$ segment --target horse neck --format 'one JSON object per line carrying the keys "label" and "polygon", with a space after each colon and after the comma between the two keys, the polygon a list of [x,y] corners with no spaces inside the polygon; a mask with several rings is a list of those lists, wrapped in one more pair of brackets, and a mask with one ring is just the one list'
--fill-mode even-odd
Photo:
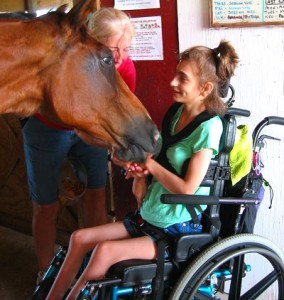
{"label": "horse neck", "polygon": [[10,21],[5,22],[0,20],[0,110],[0,114],[5,113],[16,113],[22,115],[30,115],[37,112],[43,100],[43,87],[44,83],[41,74],[52,62],[54,50],[54,39],[50,33],[49,26],[39,21],[24,22],[16,21]]}

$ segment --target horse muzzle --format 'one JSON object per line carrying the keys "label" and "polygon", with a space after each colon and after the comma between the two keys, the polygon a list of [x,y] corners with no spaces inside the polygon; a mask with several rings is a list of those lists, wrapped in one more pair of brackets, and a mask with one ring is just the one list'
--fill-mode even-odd
{"label": "horse muzzle", "polygon": [[140,163],[145,161],[147,154],[151,154],[156,155],[160,150],[161,146],[159,142],[159,133],[155,125],[146,135],[143,129],[134,130],[132,127],[130,134],[126,137],[126,147],[117,149],[115,152],[118,158],[125,161],[134,161]]}

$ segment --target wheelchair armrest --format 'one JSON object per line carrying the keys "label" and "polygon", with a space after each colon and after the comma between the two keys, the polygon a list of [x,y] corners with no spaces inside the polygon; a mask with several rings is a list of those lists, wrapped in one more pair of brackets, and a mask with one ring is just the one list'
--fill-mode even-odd
{"label": "wheelchair armrest", "polygon": [[196,205],[208,205],[227,204],[231,205],[236,204],[240,205],[241,204],[245,204],[255,205],[259,204],[259,200],[258,199],[246,198],[224,197],[220,198],[216,196],[210,195],[206,196],[202,195],[197,195],[177,194],[165,194],[161,195],[160,201],[165,204],[175,204]]}
{"label": "wheelchair armrest", "polygon": [[182,262],[186,261],[193,256],[197,254],[202,250],[212,244],[214,240],[213,236],[209,233],[202,233],[198,234],[194,234],[184,235],[178,237],[175,243],[174,260],[177,262]]}
{"label": "wheelchair armrest", "polygon": [[257,205],[261,202],[257,199],[249,198],[243,198],[227,197],[223,197],[218,199],[220,204],[231,205]]}
{"label": "wheelchair armrest", "polygon": [[178,204],[197,205],[217,205],[219,202],[219,197],[211,195],[206,196],[202,195],[197,195],[177,194],[165,194],[161,195],[160,201],[165,204]]}

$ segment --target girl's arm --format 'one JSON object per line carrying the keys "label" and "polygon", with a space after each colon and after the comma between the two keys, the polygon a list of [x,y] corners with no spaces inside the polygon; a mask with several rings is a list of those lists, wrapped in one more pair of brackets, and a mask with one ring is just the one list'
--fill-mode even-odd
{"label": "girl's arm", "polygon": [[190,160],[188,168],[186,174],[184,178],[180,178],[180,177],[172,173],[166,169],[149,156],[146,161],[145,166],[149,172],[170,192],[174,194],[194,194],[200,185],[203,179],[206,174],[208,168],[212,157],[212,149],[203,149],[193,155]]}
{"label": "girl's arm", "polygon": [[135,177],[133,181],[132,190],[133,193],[137,201],[138,210],[139,209],[140,209],[142,202],[146,194],[147,190],[147,177]]}

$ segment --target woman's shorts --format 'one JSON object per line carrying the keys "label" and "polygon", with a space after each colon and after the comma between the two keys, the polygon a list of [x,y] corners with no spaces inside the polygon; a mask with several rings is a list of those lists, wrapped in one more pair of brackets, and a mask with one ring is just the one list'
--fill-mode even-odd
{"label": "woman's shorts", "polygon": [[87,188],[102,188],[106,186],[108,169],[108,165],[107,150],[89,145],[84,142],[77,136],[73,130],[61,130],[50,127],[46,125],[34,117],[30,117],[23,129],[24,146],[30,195],[33,202],[42,205],[52,204],[57,201],[58,195],[58,188],[60,169],[64,159],[70,156],[79,159],[86,169],[88,181]]}

